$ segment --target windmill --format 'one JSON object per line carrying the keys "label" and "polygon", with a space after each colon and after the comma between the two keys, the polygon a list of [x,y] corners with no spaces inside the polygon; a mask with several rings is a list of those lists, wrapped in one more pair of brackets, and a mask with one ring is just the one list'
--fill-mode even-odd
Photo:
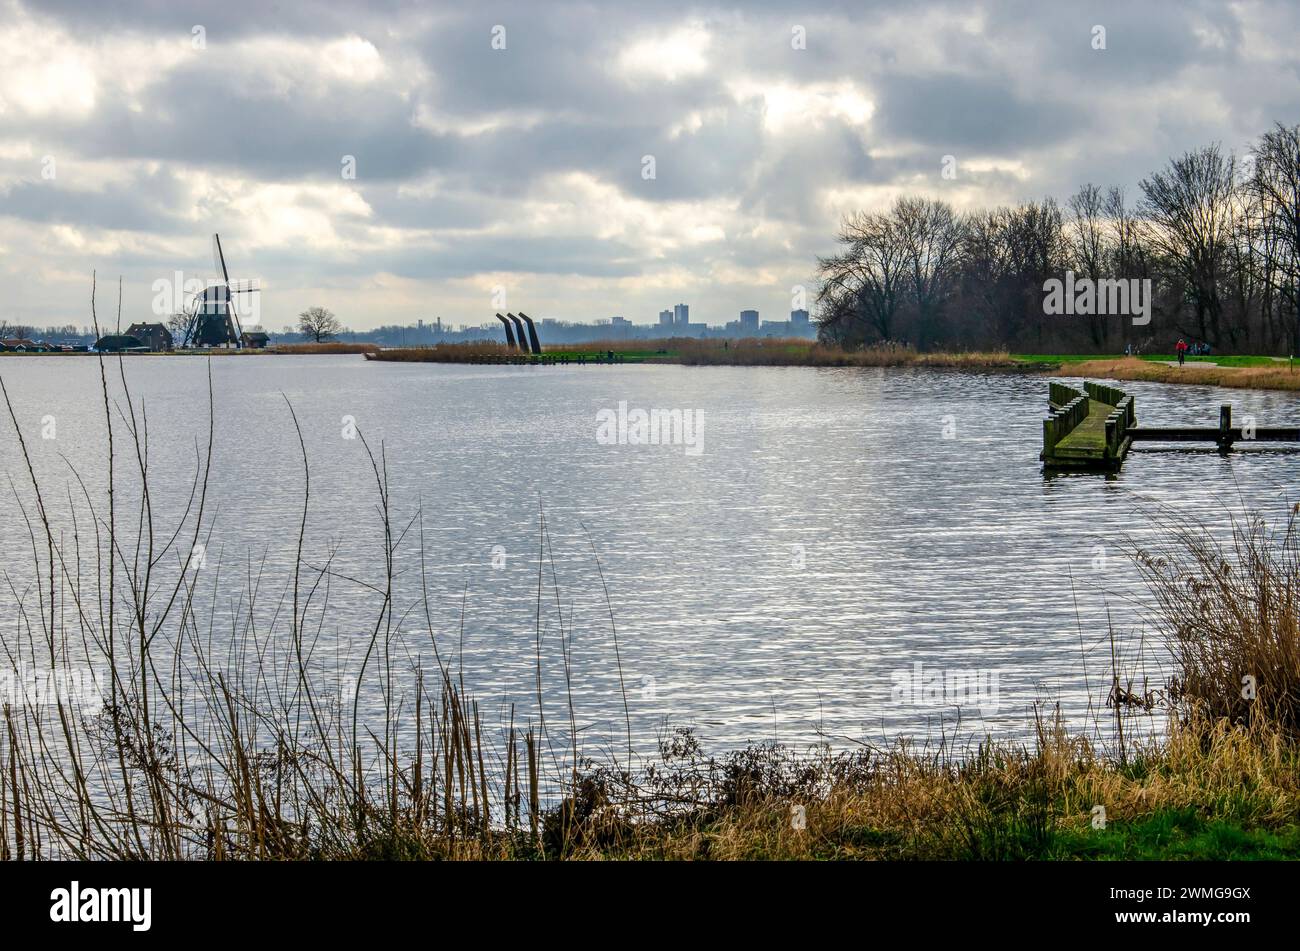
{"label": "windmill", "polygon": [[236,295],[260,293],[260,283],[257,279],[230,281],[218,233],[213,234],[213,258],[217,279],[192,299],[190,304],[188,338],[191,347],[242,347],[242,330],[235,301]]}

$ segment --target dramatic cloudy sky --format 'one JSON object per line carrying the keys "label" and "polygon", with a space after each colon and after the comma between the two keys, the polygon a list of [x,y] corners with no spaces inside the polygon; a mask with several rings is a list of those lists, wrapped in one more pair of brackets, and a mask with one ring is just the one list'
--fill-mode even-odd
{"label": "dramatic cloudy sky", "polygon": [[[493,288],[505,287],[508,308],[584,321],[619,314],[643,323],[679,300],[691,303],[693,318],[719,324],[749,306],[776,320],[789,312],[791,286],[808,282],[844,211],[884,206],[902,192],[925,192],[965,207],[1068,193],[1086,180],[1135,184],[1170,155],[1216,140],[1239,152],[1274,121],[1300,122],[1300,11],[1294,2],[953,2],[575,3],[226,2],[82,0],[0,1],[0,317],[27,323],[85,323],[90,271],[125,282],[126,318],[148,317],[154,281],[182,268],[186,276],[211,277],[210,233],[220,230],[234,275],[263,278],[263,324],[277,330],[308,304],[328,305],[353,328],[434,318],[476,324],[491,319]],[[956,180],[940,177],[945,154],[957,160]],[[1094,25],[1106,27],[1106,50],[1092,49]],[[355,179],[342,177],[344,156],[355,156]],[[505,50],[491,48],[497,25],[505,27]],[[642,177],[646,155],[655,157],[655,178]],[[794,49],[795,27],[806,33],[806,49]]]}

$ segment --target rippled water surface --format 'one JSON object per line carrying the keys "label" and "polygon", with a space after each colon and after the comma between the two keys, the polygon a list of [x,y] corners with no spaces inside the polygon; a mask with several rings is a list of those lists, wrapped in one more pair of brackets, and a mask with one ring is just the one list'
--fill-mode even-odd
{"label": "rippled water surface", "polygon": [[[210,363],[217,421],[209,508],[216,513],[206,578],[220,617],[234,613],[250,571],[261,567],[263,599],[277,600],[293,559],[304,477],[289,403],[301,423],[311,467],[307,558],[317,565],[334,551],[330,613],[320,632],[319,654],[343,672],[359,670],[383,574],[375,475],[362,440],[343,438],[349,416],[387,467],[398,532],[422,512],[399,545],[396,667],[431,662],[432,642],[458,665],[491,719],[536,716],[539,511],[550,530],[541,603],[543,702],[548,720],[568,720],[559,624],[571,635],[571,690],[577,725],[588,749],[622,741],[625,696],[637,744],[646,747],[665,723],[695,726],[711,750],[772,738],[800,745],[828,737],[872,738],[952,729],[958,705],[894,692],[897,678],[918,670],[998,675],[996,701],[961,705],[962,729],[1020,737],[1035,699],[1057,700],[1080,723],[1109,663],[1106,616],[1136,644],[1148,602],[1117,545],[1124,535],[1145,536],[1166,505],[1221,527],[1246,506],[1277,517],[1293,497],[1300,456],[1286,453],[1141,452],[1131,455],[1121,475],[1044,478],[1038,460],[1047,382],[1020,375],[904,370],[644,366],[545,368],[370,364],[354,356],[217,358]],[[77,468],[93,493],[101,488],[106,447],[98,362],[80,357],[0,360],[0,370],[58,522]],[[147,411],[155,505],[164,516],[184,509],[197,456],[207,439],[208,360],[180,357],[127,359],[124,369],[137,412]],[[1300,407],[1291,395],[1123,383],[1136,399],[1139,423],[1213,425],[1222,401],[1266,424],[1300,421]],[[622,402],[633,408],[702,413],[701,447],[600,444],[596,416]],[[0,563],[19,591],[30,581],[31,541],[9,504]],[[12,423],[0,423],[3,468],[30,504]],[[421,531],[434,634],[419,600]],[[1150,641],[1130,658],[1158,675],[1159,652]],[[14,634],[14,596],[5,584],[0,620]],[[625,691],[620,687],[609,608],[617,629]],[[591,548],[595,546],[609,591],[608,607]],[[113,379],[114,406],[126,411],[120,380]],[[218,622],[214,638],[236,636]]]}

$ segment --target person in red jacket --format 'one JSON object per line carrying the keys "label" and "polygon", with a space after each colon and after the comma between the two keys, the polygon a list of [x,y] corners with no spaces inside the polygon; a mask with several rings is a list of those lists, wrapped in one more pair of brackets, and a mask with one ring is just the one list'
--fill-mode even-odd
{"label": "person in red jacket", "polygon": [[1188,346],[1184,340],[1180,338],[1176,346],[1177,359],[1180,367],[1184,365],[1186,351],[1188,350]]}

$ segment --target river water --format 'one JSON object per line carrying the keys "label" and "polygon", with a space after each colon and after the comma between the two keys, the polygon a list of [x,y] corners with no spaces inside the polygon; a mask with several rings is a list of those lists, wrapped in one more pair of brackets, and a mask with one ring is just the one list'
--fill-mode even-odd
{"label": "river water", "polygon": [[[539,662],[543,715],[568,729],[569,697],[584,751],[619,747],[629,720],[635,746],[646,751],[667,726],[691,726],[710,752],[771,739],[794,745],[951,734],[1024,737],[1034,701],[1058,702],[1073,724],[1086,726],[1104,698],[1110,660],[1107,617],[1119,632],[1127,670],[1158,684],[1163,658],[1148,619],[1150,601],[1120,549],[1120,539],[1150,537],[1168,507],[1224,530],[1230,515],[1251,508],[1276,519],[1295,498],[1300,455],[1278,452],[1134,452],[1118,476],[1043,477],[1038,458],[1048,382],[1026,375],[907,369],[695,368],[674,366],[492,367],[364,362],[360,356],[132,357],[122,364],[136,414],[147,414],[152,498],[162,524],[184,511],[197,458],[207,441],[209,366],[216,422],[201,600],[217,610],[211,636],[220,649],[239,647],[238,605],[254,568],[273,609],[293,563],[303,496],[303,467],[289,405],[301,424],[311,476],[306,558],[318,566],[332,553],[330,607],[317,631],[317,655],[345,679],[360,671],[384,574],[375,472],[365,446],[386,463],[397,548],[395,668],[432,667],[433,643],[482,704],[489,727],[536,718]],[[0,367],[56,524],[70,532],[68,493],[101,491],[107,445],[97,360],[59,357],[5,359]],[[1293,395],[1132,383],[1139,423],[1214,425],[1221,401],[1265,425],[1300,420]],[[0,428],[7,514],[0,543],[0,625],[10,642],[20,634],[15,592],[31,591],[31,543],[19,509],[33,500],[8,414]],[[694,425],[662,434],[658,444],[636,444],[618,424],[640,411],[677,411]],[[129,412],[116,363],[107,363],[115,412]],[[130,468],[124,427],[118,433],[118,467]],[[429,593],[430,623],[420,598],[421,575]],[[539,549],[546,548],[539,610]]]}

